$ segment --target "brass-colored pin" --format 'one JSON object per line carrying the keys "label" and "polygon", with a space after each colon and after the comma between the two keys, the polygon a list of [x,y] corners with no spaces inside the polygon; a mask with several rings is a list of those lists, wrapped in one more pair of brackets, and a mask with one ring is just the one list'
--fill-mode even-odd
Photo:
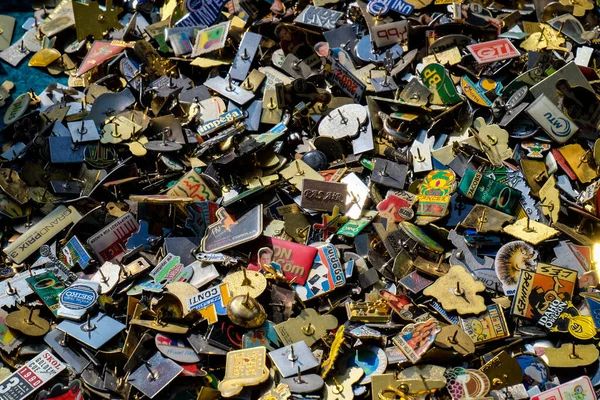
{"label": "brass-colored pin", "polygon": [[269,99],[269,105],[268,103],[267,107],[269,110],[273,110],[277,108],[277,105],[273,102],[273,98],[271,95]]}
{"label": "brass-colored pin", "polygon": [[587,218],[583,218],[576,229],[576,232],[580,234],[583,233],[583,230],[587,221]]}
{"label": "brass-colored pin", "polygon": [[305,174],[306,173],[302,170],[301,170],[298,160],[296,160],[295,163],[297,169],[297,173],[296,176],[301,176]]}
{"label": "brass-colored pin", "polygon": [[548,208],[549,211],[552,212],[554,208],[554,202],[552,201],[550,201],[549,204],[540,203],[539,206],[539,207],[543,207]]}
{"label": "brass-colored pin", "polygon": [[244,89],[249,91],[253,91],[254,87],[254,86],[249,80],[245,80],[242,85]]}
{"label": "brass-colored pin", "polygon": [[448,341],[452,344],[456,344],[459,342],[455,339],[457,338],[458,330],[456,330],[453,336],[449,337],[448,336]]}
{"label": "brass-colored pin", "polygon": [[246,307],[249,308],[250,308],[250,296],[248,291],[247,293],[244,300],[242,304]]}
{"label": "brass-colored pin", "polygon": [[577,167],[579,169],[582,164],[583,163],[588,163],[588,156],[591,152],[591,150],[588,150],[580,157],[580,161]]}
{"label": "brass-colored pin", "polygon": [[569,358],[573,359],[577,359],[581,357],[576,353],[576,350],[575,343],[572,343],[572,352],[569,356]]}
{"label": "brass-colored pin", "polygon": [[34,313],[34,308],[31,308],[29,314],[28,318],[24,321],[29,325],[33,325],[35,323],[32,321],[33,311]]}
{"label": "brass-colored pin", "polygon": [[251,281],[248,277],[246,268],[242,268],[243,278],[242,283],[241,281],[241,286],[251,286],[252,282]]}
{"label": "brass-colored pin", "polygon": [[487,218],[486,216],[487,210],[485,207],[482,212],[482,215],[477,219],[478,225],[477,232],[481,231],[484,223],[487,222]]}
{"label": "brass-colored pin", "polygon": [[315,330],[310,321],[309,324],[307,326],[303,326],[301,329],[303,334],[307,335],[305,336],[310,336],[314,334],[315,332]]}
{"label": "brass-colored pin", "polygon": [[524,231],[529,233],[535,231],[533,230],[535,229],[531,228],[530,223],[531,219],[530,219],[529,215],[526,216],[527,220],[527,224],[525,228],[523,229]]}
{"label": "brass-colored pin", "polygon": [[335,377],[331,378],[333,379],[335,387],[331,391],[335,394],[340,394],[343,392],[344,386],[338,382],[336,378]]}
{"label": "brass-colored pin", "polygon": [[435,268],[436,273],[437,272],[441,272],[442,271],[441,266],[441,265],[443,261],[444,257],[445,256],[441,255],[437,264]]}
{"label": "brass-colored pin", "polygon": [[541,172],[535,176],[534,175],[534,180],[537,182],[541,182],[543,180],[544,176],[546,173],[546,171],[543,171]]}
{"label": "brass-colored pin", "polygon": [[122,261],[119,261],[118,263],[120,270],[120,274],[127,278],[131,275],[129,271],[125,268],[125,266]]}
{"label": "brass-colored pin", "polygon": [[454,290],[454,294],[457,296],[464,296],[465,292],[463,291],[465,290],[460,287],[460,281],[457,281],[456,284],[456,288]]}
{"label": "brass-colored pin", "polygon": [[304,239],[306,238],[308,234],[308,230],[310,229],[310,225],[303,228],[297,228],[296,231],[297,235],[302,238]]}

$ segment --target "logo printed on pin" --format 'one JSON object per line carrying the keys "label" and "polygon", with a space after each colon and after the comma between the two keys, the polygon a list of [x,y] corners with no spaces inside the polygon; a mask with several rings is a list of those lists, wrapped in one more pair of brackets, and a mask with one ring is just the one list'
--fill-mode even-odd
{"label": "logo printed on pin", "polygon": [[220,285],[211,287],[187,299],[187,305],[190,310],[199,310],[201,315],[208,320],[209,325],[217,322],[218,318],[218,315],[226,315],[226,310],[225,308],[232,298],[228,289],[228,285],[225,283]]}
{"label": "logo printed on pin", "polygon": [[312,268],[309,273],[307,281],[304,285],[293,285],[301,300],[306,300],[323,295],[332,291],[336,288],[342,286],[346,283],[346,279],[341,262],[339,258],[339,251],[331,244],[327,244],[319,248]]}
{"label": "logo printed on pin", "polygon": [[521,55],[517,48],[507,39],[500,39],[491,41],[468,45],[467,48],[471,53],[479,64],[489,63],[516,57]]}
{"label": "logo printed on pin", "polygon": [[379,25],[375,25],[371,27],[371,37],[377,47],[381,47],[405,41],[408,37],[409,23],[405,19],[404,21],[395,21],[391,23]]}
{"label": "logo printed on pin", "polygon": [[62,306],[74,310],[86,309],[94,305],[98,298],[98,293],[93,289],[86,285],[72,285],[61,293],[59,300]]}
{"label": "logo printed on pin", "polygon": [[202,240],[201,247],[204,252],[211,253],[222,251],[257,238],[262,233],[263,227],[263,205],[259,204],[238,219],[236,220],[223,208],[219,208],[216,213],[218,220],[207,228],[206,234]]}
{"label": "logo printed on pin", "polygon": [[95,252],[102,262],[111,260],[121,254],[126,247],[126,243],[130,236],[139,230],[139,225],[135,217],[130,213],[126,213],[89,238],[87,243]]}
{"label": "logo printed on pin", "polygon": [[555,141],[559,143],[564,143],[570,139],[579,129],[552,101],[543,94],[542,94],[525,110],[528,115],[539,124],[550,137]]}
{"label": "logo printed on pin", "polygon": [[372,0],[367,4],[367,9],[370,14],[377,16],[386,14],[390,11],[395,11],[401,14],[406,15],[411,14],[414,9],[413,5],[409,4],[402,0]]}

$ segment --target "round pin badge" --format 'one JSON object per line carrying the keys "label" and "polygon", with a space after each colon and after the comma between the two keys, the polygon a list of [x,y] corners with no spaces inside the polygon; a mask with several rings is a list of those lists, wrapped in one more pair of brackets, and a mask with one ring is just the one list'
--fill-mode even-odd
{"label": "round pin badge", "polygon": [[477,43],[477,41],[470,37],[465,35],[459,34],[452,34],[443,36],[433,42],[428,48],[428,54],[438,53],[452,48],[453,47],[465,48],[466,46]]}
{"label": "round pin badge", "polygon": [[534,135],[538,132],[538,127],[535,122],[528,118],[521,118],[511,123],[510,128],[508,131],[510,137],[520,139],[524,138],[528,138]]}
{"label": "round pin badge", "polygon": [[360,386],[371,383],[372,375],[377,374],[381,374],[386,370],[388,362],[387,361],[387,357],[384,350],[375,346],[367,346],[358,349],[349,357],[346,366],[347,368],[358,367],[364,371],[364,375],[359,382]]}
{"label": "round pin badge", "polygon": [[26,92],[17,97],[9,106],[5,113],[4,118],[4,124],[9,125],[13,123],[24,114],[28,107],[31,99],[31,96],[29,92]]}
{"label": "round pin badge", "polygon": [[323,379],[319,375],[315,374],[307,374],[294,377],[285,378],[281,380],[281,383],[288,385],[291,392],[294,393],[309,393],[314,392],[322,388],[324,384]]}
{"label": "round pin badge", "polygon": [[59,301],[62,306],[72,310],[79,310],[91,308],[96,302],[98,298],[98,293],[92,288],[86,285],[72,285],[66,289],[60,294]]}
{"label": "round pin badge", "polygon": [[182,145],[178,143],[170,141],[163,140],[163,141],[158,140],[154,141],[150,141],[144,145],[145,149],[150,151],[161,152],[174,152],[178,151],[182,149]]}
{"label": "round pin badge", "polygon": [[344,149],[342,145],[337,141],[329,137],[323,136],[315,138],[313,143],[315,148],[325,154],[329,162],[337,161],[343,158],[344,154]]}
{"label": "round pin badge", "polygon": [[401,46],[397,44],[394,45],[390,48],[385,51],[377,52],[374,49],[369,35],[364,35],[358,42],[355,47],[355,51],[359,59],[365,62],[382,63],[389,51],[389,53],[394,61],[394,62],[398,60],[401,55],[403,54],[403,50]]}
{"label": "round pin badge", "polygon": [[318,150],[311,150],[304,154],[301,159],[303,161],[312,168],[317,171],[321,171],[322,170],[327,169],[329,164],[327,160],[327,156],[322,152]]}
{"label": "round pin badge", "polygon": [[84,151],[84,161],[91,166],[95,168],[103,169],[115,164],[118,160],[116,151],[113,147],[105,146],[98,144],[94,144],[85,146]]}
{"label": "round pin badge", "polygon": [[489,392],[491,386],[489,380],[485,374],[479,370],[467,369],[458,367],[447,369],[444,375],[447,381],[446,386],[453,400],[483,396]]}
{"label": "round pin badge", "polygon": [[161,155],[160,159],[167,168],[172,171],[182,171],[186,168],[185,167],[180,161],[175,158],[166,156],[167,155]]}
{"label": "round pin badge", "polygon": [[177,362],[184,363],[196,363],[200,361],[200,359],[192,347],[187,344],[187,342],[159,333],[155,336],[155,343],[158,350],[167,357],[168,357]]}
{"label": "round pin badge", "polygon": [[527,95],[529,91],[528,87],[525,84],[514,91],[511,96],[507,100],[505,105],[507,109],[511,109],[515,107],[523,101]]}

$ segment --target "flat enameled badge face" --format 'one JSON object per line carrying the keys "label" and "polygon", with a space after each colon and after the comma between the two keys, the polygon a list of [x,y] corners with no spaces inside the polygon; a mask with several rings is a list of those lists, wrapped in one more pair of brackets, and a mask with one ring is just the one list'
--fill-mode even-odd
{"label": "flat enameled badge face", "polygon": [[541,95],[525,110],[529,116],[537,122],[552,139],[559,143],[564,143],[570,139],[579,129],[572,120],[567,117],[561,110],[544,95]]}
{"label": "flat enameled badge face", "polygon": [[242,243],[252,240],[258,237],[262,231],[262,205],[258,205],[236,220],[223,208],[217,209],[217,215],[218,221],[208,227],[205,235],[202,241],[202,247],[204,252],[216,252],[230,248]]}
{"label": "flat enameled badge face", "polygon": [[269,375],[266,365],[266,351],[265,347],[257,347],[255,348],[233,351],[227,354],[225,373],[225,377],[219,384],[219,389],[224,397],[231,397],[241,392],[244,386],[254,386],[266,380]]}

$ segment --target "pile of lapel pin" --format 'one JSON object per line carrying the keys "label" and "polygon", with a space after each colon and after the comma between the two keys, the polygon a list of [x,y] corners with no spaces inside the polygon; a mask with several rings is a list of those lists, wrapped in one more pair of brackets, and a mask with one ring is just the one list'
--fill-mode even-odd
{"label": "pile of lapel pin", "polygon": [[[34,68],[52,81],[46,88],[5,80],[0,86],[0,104],[4,112],[0,138],[0,400],[154,399],[209,400],[221,398],[262,400],[595,399],[599,388],[600,269],[600,36],[598,8],[592,0],[531,1],[427,0],[45,0],[28,9],[10,0],[0,6],[0,57],[4,69],[27,75]],[[13,17],[27,14],[23,26]]]}

